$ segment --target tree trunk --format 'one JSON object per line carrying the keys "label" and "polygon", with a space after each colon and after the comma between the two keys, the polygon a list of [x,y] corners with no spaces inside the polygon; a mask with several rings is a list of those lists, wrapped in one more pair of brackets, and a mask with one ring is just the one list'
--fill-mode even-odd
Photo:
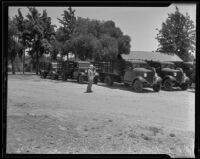
{"label": "tree trunk", "polygon": [[11,62],[12,68],[12,74],[15,74],[15,70],[14,61],[12,58]]}
{"label": "tree trunk", "polygon": [[23,58],[22,56],[23,60],[22,58],[23,68],[23,73],[24,75],[24,70],[25,58],[25,49],[23,49]]}
{"label": "tree trunk", "polygon": [[38,75],[38,68],[39,64],[38,51],[36,53],[36,75]]}
{"label": "tree trunk", "polygon": [[67,61],[69,61],[69,56],[67,52]]}

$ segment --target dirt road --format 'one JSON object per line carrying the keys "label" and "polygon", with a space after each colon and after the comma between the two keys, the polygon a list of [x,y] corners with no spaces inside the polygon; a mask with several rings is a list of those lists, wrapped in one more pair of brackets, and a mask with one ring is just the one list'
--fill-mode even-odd
{"label": "dirt road", "polygon": [[33,75],[8,75],[8,82],[7,130],[7,152],[10,153],[130,153],[139,154],[148,153],[152,154],[163,153],[168,154],[173,157],[194,157],[194,119],[195,97],[195,92],[191,90],[184,91],[177,89],[171,92],[161,91],[155,94],[151,89],[147,89],[142,93],[133,92],[130,88],[119,84],[112,87],[108,87],[101,83],[97,85],[93,85],[93,93],[85,93],[87,84],[78,84],[72,81],[66,82],[47,79],[40,79],[40,77]]}

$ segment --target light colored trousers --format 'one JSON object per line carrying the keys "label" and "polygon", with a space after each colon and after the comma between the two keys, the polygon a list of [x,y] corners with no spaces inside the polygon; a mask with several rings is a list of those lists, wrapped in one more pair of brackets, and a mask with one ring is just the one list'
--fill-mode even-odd
{"label": "light colored trousers", "polygon": [[91,92],[92,90],[92,88],[93,80],[88,80],[87,92]]}

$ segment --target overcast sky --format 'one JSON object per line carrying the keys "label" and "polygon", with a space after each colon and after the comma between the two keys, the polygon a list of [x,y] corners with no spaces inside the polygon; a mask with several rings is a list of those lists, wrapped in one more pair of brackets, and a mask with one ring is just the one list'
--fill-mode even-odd
{"label": "overcast sky", "polygon": [[[157,34],[156,28],[161,28],[161,24],[165,21],[168,16],[168,13],[173,13],[175,10],[175,6],[179,7],[180,12],[186,15],[186,11],[194,22],[196,25],[196,4],[174,4],[168,7],[71,7],[76,10],[75,12],[75,16],[80,17],[101,20],[111,20],[115,22],[116,26],[120,28],[124,34],[131,36],[131,51],[154,51],[157,49],[158,43],[155,38]],[[58,22],[57,18],[61,18],[61,15],[66,8],[67,7],[36,7],[42,14],[42,10],[46,9],[48,14],[52,19],[52,24],[55,24],[56,26],[60,26],[59,22]],[[27,14],[28,10],[26,7],[9,7],[9,16],[12,17],[17,14],[17,9],[20,8],[24,16]]]}

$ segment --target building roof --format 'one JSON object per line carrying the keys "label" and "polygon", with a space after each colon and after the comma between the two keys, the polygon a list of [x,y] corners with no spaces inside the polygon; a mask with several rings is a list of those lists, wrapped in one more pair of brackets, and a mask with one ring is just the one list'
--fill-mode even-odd
{"label": "building roof", "polygon": [[133,60],[131,59],[140,60],[145,60],[160,61],[182,61],[177,55],[173,55],[165,54],[160,52],[156,52],[140,51],[131,51],[130,54],[127,55],[123,54],[122,53],[122,58],[126,60]]}
{"label": "building roof", "polygon": [[141,60],[136,60],[132,59],[134,60],[126,60],[133,63],[147,63],[145,61]]}

